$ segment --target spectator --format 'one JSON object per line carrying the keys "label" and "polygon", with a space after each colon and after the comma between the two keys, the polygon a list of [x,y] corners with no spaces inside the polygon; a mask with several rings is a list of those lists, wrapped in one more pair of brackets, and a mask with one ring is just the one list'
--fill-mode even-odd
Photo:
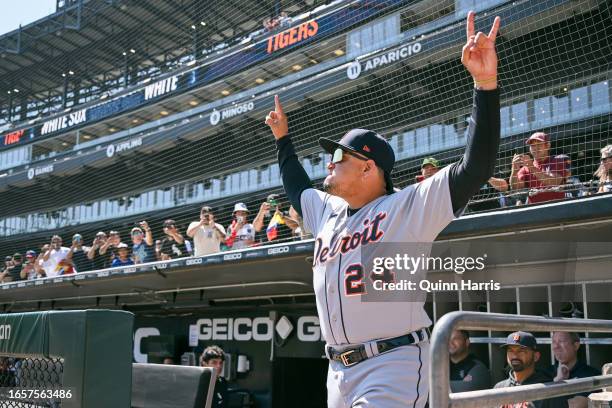
{"label": "spectator", "polygon": [[158,240],[155,241],[155,253],[157,261],[161,260],[161,249],[162,241],[158,239]]}
{"label": "spectator", "polygon": [[162,364],[167,365],[174,365],[175,363],[173,357],[164,357]]}
{"label": "spectator", "polygon": [[48,250],[44,253],[43,258],[45,272],[47,277],[53,277],[61,275],[70,274],[74,273],[74,269],[71,262],[66,259],[70,250],[70,248],[62,246],[62,239],[58,235],[54,235],[51,240],[51,243]]}
{"label": "spectator", "polygon": [[234,219],[227,229],[226,239],[225,243],[229,249],[241,249],[246,248],[254,244],[255,240],[255,230],[253,225],[248,222],[248,209],[244,203],[236,203],[234,209],[233,215]]}
{"label": "spectator", "polygon": [[421,167],[421,175],[417,176],[416,181],[420,182],[436,174],[439,169],[439,161],[432,157],[430,157],[423,160]]}
{"label": "spectator", "polygon": [[107,240],[107,235],[103,231],[99,231],[96,235],[87,255],[92,262],[92,266],[93,270],[99,270],[108,267],[107,257],[104,254],[100,253],[100,249],[106,244]]}
{"label": "spectator", "polygon": [[129,257],[129,249],[128,245],[124,243],[120,243],[116,249],[116,255],[111,263],[111,267],[115,267],[126,266],[134,265],[134,261]]}
{"label": "spectator", "polygon": [[563,161],[565,170],[564,184],[565,196],[567,198],[571,198],[582,197],[588,195],[588,191],[578,177],[572,175],[571,171],[572,167],[571,158],[567,155],[562,154],[555,156],[556,161],[557,160]]}
{"label": "spectator", "polygon": [[535,189],[535,192],[529,194],[528,203],[536,203],[565,198],[565,194],[560,187],[564,183],[565,174],[564,161],[549,156],[551,147],[549,136],[545,133],[541,132],[536,132],[529,137],[526,142],[530,150],[531,156],[524,154],[515,154],[512,161],[512,169],[510,179],[510,185],[513,190],[517,190],[526,188]]}
{"label": "spectator", "polygon": [[595,174],[599,179],[599,187],[597,192],[599,193],[612,192],[612,145],[608,145],[601,149],[601,162],[599,167]]}
{"label": "spectator", "polygon": [[184,239],[176,227],[176,223],[172,219],[164,220],[163,230],[166,235],[161,242],[160,255],[161,253],[161,260],[168,260],[187,256],[187,250],[184,243]]}
{"label": "spectator", "polygon": [[69,252],[66,257],[67,260],[72,262],[77,272],[83,272],[88,271],[92,269],[92,261],[88,258],[88,254],[91,248],[83,246],[83,237],[79,234],[74,234],[72,238],[72,245]]}
{"label": "spectator", "polygon": [[[582,378],[601,375],[601,372],[597,369],[588,365],[579,359],[577,354],[580,347],[580,338],[577,333],[569,332],[554,332],[552,338],[552,351],[557,362],[549,368],[549,372],[555,382],[576,378]],[[571,407],[588,408],[588,396],[591,392],[577,394],[568,396]]]}
{"label": "spectator", "polygon": [[200,359],[200,365],[203,367],[211,367],[215,369],[215,384],[212,404],[210,408],[223,408],[227,407],[228,401],[228,388],[226,380],[221,375],[223,368],[225,359],[225,355],[222,349],[217,346],[209,346],[204,350]]}
{"label": "spectator", "polygon": [[215,222],[214,214],[212,208],[208,206],[202,206],[200,214],[200,221],[193,221],[188,227],[186,234],[193,239],[195,247],[195,256],[201,256],[222,251],[220,245],[225,239],[226,232],[223,226]]}
{"label": "spectator", "polygon": [[[508,379],[502,381],[496,384],[494,388],[501,388],[548,382],[552,381],[552,377],[545,372],[536,369],[536,364],[539,360],[541,355],[537,348],[537,342],[535,338],[531,333],[519,331],[512,333],[507,337],[506,342],[502,347],[506,347],[506,359],[511,368]],[[501,408],[527,407],[532,408],[568,408],[567,397],[559,397],[551,399],[510,404],[501,406]]]}
{"label": "spectator", "polygon": [[0,272],[0,281],[4,283],[18,281],[22,280],[21,274],[23,266],[22,263],[22,255],[19,253],[15,253],[11,258],[10,264],[5,262],[7,266],[1,274]]}
{"label": "spectator", "polygon": [[41,250],[36,261],[36,265],[38,274],[41,277],[45,277],[47,276],[46,272],[46,268],[49,267],[50,261],[44,261],[43,257],[45,253],[49,250],[50,246],[49,244],[45,244],[41,249]]}
{"label": "spectator", "polygon": [[279,25],[281,29],[287,28],[291,26],[292,20],[292,18],[288,16],[288,12],[282,11],[279,15],[277,19]]}
{"label": "spectator", "polygon": [[469,333],[464,330],[454,330],[451,334],[449,342],[450,370],[450,386],[452,392],[460,392],[487,389],[491,387],[490,374],[488,368],[469,351],[470,343]]}
{"label": "spectator", "polygon": [[[279,196],[278,194],[270,194],[261,206],[259,211],[253,222],[253,225],[255,232],[260,232],[264,226],[265,218],[271,217],[266,229],[266,239],[262,241],[270,242],[278,238],[287,238],[291,237],[293,229],[297,228],[297,223],[285,214],[281,209],[281,205],[278,200]],[[273,215],[271,216],[271,211],[274,211]]]}
{"label": "spectator", "polygon": [[105,261],[106,268],[110,263],[111,265],[113,260],[117,255],[116,250],[121,243],[121,240],[119,232],[112,229],[109,233],[108,238],[104,244],[100,247],[99,252],[101,255],[105,255],[106,260]]}
{"label": "spectator", "polygon": [[37,263],[37,256],[36,252],[32,250],[28,250],[25,256],[26,260],[22,269],[21,274],[21,278],[25,280],[29,280],[36,279],[39,275],[39,269]]}
{"label": "spectator", "polygon": [[4,277],[9,275],[8,274],[8,270],[11,268],[13,264],[13,260],[12,256],[9,255],[5,257],[4,267],[0,273],[0,282],[3,282]]}
{"label": "spectator", "polygon": [[133,242],[132,250],[133,260],[135,264],[147,263],[156,261],[156,255],[152,233],[147,221],[140,222],[140,227],[136,227],[132,228],[131,232],[132,244]]}
{"label": "spectator", "polygon": [[295,238],[299,240],[304,239],[312,238],[312,235],[304,229],[303,220],[294,208],[290,205],[289,212],[289,216],[296,225],[294,229],[293,223],[286,223],[291,228]]}

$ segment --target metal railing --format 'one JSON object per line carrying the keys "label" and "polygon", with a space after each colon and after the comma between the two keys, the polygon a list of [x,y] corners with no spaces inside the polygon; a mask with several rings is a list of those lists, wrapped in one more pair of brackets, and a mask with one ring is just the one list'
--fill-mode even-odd
{"label": "metal railing", "polygon": [[535,316],[511,315],[497,313],[467,312],[458,311],[445,314],[435,325],[431,340],[429,383],[430,387],[430,408],[465,407],[494,407],[502,405],[544,399],[600,389],[612,385],[612,375],[603,375],[562,381],[552,384],[536,384],[513,387],[456,393],[450,393],[450,366],[448,352],[448,344],[452,331],[456,329],[475,330],[516,331],[538,331],[606,332],[612,334],[612,320],[550,318]]}

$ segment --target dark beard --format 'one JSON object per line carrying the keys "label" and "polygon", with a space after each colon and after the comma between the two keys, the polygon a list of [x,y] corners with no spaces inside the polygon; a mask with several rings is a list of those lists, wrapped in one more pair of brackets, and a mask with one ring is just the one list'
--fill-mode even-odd
{"label": "dark beard", "polygon": [[323,185],[323,191],[329,194],[333,195],[334,188],[332,184],[327,182],[324,182]]}

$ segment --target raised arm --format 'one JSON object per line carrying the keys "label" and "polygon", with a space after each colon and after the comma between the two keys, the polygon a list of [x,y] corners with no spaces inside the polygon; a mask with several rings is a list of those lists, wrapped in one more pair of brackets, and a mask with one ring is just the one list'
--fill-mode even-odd
{"label": "raised arm", "polygon": [[275,97],[275,110],[270,112],[266,118],[265,122],[271,129],[275,138],[278,155],[278,159],[283,185],[288,198],[291,203],[300,216],[303,216],[300,199],[301,193],[305,190],[312,187],[311,180],[299,161],[296,154],[291,140],[288,135],[288,126],[287,117],[284,112],[277,94]]}
{"label": "raised arm", "polygon": [[500,23],[500,18],[496,17],[488,35],[481,32],[474,34],[474,12],[470,11],[467,18],[466,31],[467,42],[462,51],[462,62],[473,78],[474,86],[473,110],[469,123],[466,149],[463,157],[451,166],[449,177],[449,185],[453,211],[457,212],[467,205],[469,200],[493,174],[500,140],[500,116],[499,107],[500,103],[499,92],[497,85],[497,55],[495,49],[495,42]]}

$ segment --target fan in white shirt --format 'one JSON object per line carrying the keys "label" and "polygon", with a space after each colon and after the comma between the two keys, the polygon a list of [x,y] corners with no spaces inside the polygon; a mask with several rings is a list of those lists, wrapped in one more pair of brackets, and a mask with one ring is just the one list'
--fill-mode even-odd
{"label": "fan in white shirt", "polygon": [[214,222],[214,215],[211,207],[205,206],[201,210],[199,222],[193,222],[188,226],[187,233],[188,236],[193,239],[195,247],[195,256],[202,256],[221,251],[220,245],[225,239],[226,232],[223,226]]}

